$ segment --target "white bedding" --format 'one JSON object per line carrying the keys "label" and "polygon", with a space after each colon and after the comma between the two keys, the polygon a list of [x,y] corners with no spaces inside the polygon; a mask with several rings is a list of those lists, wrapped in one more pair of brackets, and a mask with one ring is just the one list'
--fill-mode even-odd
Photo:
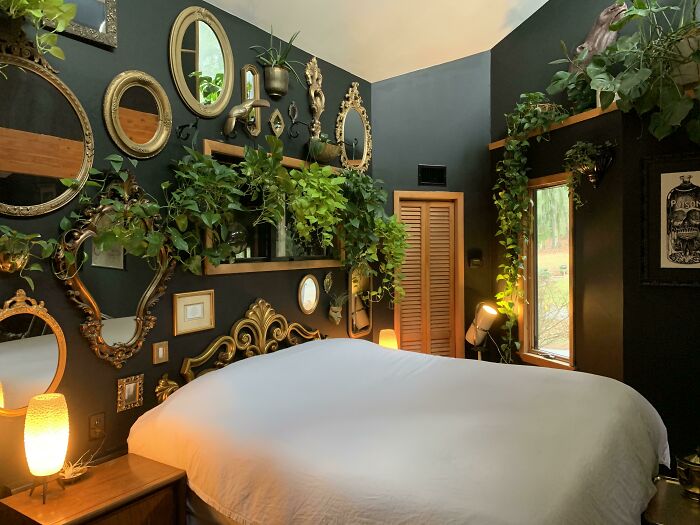
{"label": "white bedding", "polygon": [[249,358],[197,379],[173,394],[166,402],[143,415],[132,427],[129,438],[129,451],[187,470],[189,487],[209,505],[242,525],[309,524],[490,524],[584,525],[637,524],[654,491],[652,479],[660,463],[670,463],[665,427],[653,407],[632,389],[616,381],[597,376],[532,367],[510,366],[387,350],[368,342],[338,339],[312,342],[264,356]]}

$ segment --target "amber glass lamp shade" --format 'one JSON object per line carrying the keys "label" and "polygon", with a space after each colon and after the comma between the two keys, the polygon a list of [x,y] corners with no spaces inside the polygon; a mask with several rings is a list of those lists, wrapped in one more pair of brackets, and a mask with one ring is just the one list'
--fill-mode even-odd
{"label": "amber glass lamp shade", "polygon": [[393,349],[398,349],[398,345],[397,336],[395,330],[391,329],[384,329],[380,331],[379,338],[379,345],[386,348]]}
{"label": "amber glass lamp shade", "polygon": [[30,399],[26,415],[24,434],[25,452],[27,461],[31,474],[38,477],[52,476],[62,469],[66,457],[69,435],[69,422],[67,406],[65,398],[62,394],[53,393],[38,395]]}

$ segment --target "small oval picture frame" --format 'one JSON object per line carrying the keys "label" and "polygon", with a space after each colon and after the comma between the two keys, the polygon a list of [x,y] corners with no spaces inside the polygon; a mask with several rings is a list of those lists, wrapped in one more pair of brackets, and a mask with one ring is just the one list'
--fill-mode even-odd
{"label": "small oval picture frame", "polygon": [[319,283],[315,276],[307,273],[301,280],[298,291],[298,301],[300,309],[304,314],[309,315],[315,311],[319,303],[320,297],[320,288]]}

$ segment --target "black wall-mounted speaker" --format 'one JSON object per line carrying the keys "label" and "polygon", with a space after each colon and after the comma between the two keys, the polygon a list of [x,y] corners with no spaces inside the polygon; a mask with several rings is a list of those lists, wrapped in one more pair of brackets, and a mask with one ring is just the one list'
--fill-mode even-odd
{"label": "black wall-mounted speaker", "polygon": [[418,164],[418,185],[423,186],[440,186],[444,187],[447,186],[447,168],[443,165],[430,165]]}

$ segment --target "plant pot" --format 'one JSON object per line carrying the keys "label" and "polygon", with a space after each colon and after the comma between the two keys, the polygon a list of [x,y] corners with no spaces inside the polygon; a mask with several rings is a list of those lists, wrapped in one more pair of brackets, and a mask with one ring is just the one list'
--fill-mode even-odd
{"label": "plant pot", "polygon": [[339,325],[341,321],[342,317],[342,306],[336,306],[330,305],[328,317],[330,321],[334,323],[335,325]]}
{"label": "plant pot", "polygon": [[671,75],[674,81],[680,86],[688,88],[697,85],[700,81],[700,64],[691,58],[692,54],[700,49],[700,33],[696,30],[691,32],[677,44],[677,48],[685,63],[681,64]]}
{"label": "plant pot", "polygon": [[268,66],[264,68],[264,81],[266,92],[273,98],[280,98],[287,94],[289,82],[289,72],[286,68],[273,66]]}
{"label": "plant pot", "polygon": [[606,150],[599,155],[599,156],[595,158],[592,164],[581,165],[576,171],[581,175],[586,176],[596,190],[605,172],[611,167],[613,160],[613,154],[612,150]]}
{"label": "plant pot", "polygon": [[309,153],[319,164],[330,164],[340,156],[341,150],[339,145],[324,142],[317,138],[311,138],[309,144]]}
{"label": "plant pot", "polygon": [[0,252],[0,272],[9,273],[14,273],[22,270],[26,265],[29,259],[29,253],[12,254],[8,253]]}

